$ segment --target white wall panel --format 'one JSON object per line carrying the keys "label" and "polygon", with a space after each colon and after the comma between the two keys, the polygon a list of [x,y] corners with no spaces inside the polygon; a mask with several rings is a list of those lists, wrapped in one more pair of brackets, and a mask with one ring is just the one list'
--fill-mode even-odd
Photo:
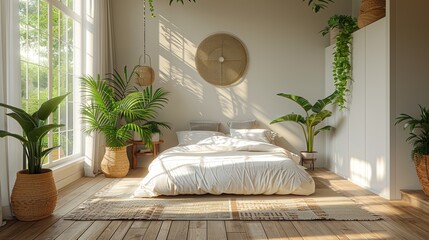
{"label": "white wall panel", "polygon": [[[386,19],[382,19],[354,33],[352,54],[353,68],[353,82],[351,86],[352,93],[349,100],[348,110],[335,111],[335,124],[336,130],[331,139],[326,141],[329,145],[327,149],[333,152],[328,154],[329,158],[326,165],[329,169],[359,185],[367,188],[389,199],[389,158],[388,154],[389,146],[388,132],[389,128],[388,105],[388,97],[387,60],[388,56],[387,45]],[[332,48],[328,47],[326,51],[326,70],[329,70],[333,60],[327,55],[332,55]],[[332,81],[327,72],[327,81]],[[331,85],[326,82],[326,86]]]}
{"label": "white wall panel", "polygon": [[388,198],[390,190],[388,188],[390,180],[389,165],[389,149],[390,145],[389,132],[389,105],[388,101],[389,87],[387,76],[387,56],[388,52],[387,45],[387,31],[386,19],[382,19],[366,27],[366,46],[365,50],[366,56],[366,69],[365,73],[366,81],[366,136],[366,157],[369,169],[367,171],[371,174],[369,177],[370,189]]}
{"label": "white wall panel", "polygon": [[349,108],[349,168],[350,169],[349,178],[355,182],[362,186],[369,186],[368,177],[368,165],[366,157],[366,148],[365,144],[366,138],[366,88],[366,78],[365,74],[366,68],[366,52],[361,50],[365,49],[366,41],[366,34],[365,29],[361,29],[353,34],[352,57],[353,75],[352,73],[353,81],[351,87],[351,91],[352,93],[350,97]]}

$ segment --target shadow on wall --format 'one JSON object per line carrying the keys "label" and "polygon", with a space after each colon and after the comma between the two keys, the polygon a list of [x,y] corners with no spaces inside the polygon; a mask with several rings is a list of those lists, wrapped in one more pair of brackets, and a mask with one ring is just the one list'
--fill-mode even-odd
{"label": "shadow on wall", "polygon": [[[192,99],[192,105],[198,108],[202,117],[207,114],[207,107],[210,107],[210,112],[215,113],[220,113],[225,117],[229,119],[233,119],[241,116],[246,113],[247,89],[247,80],[245,79],[242,83],[235,87],[225,88],[214,87],[206,82],[197,81],[196,79],[200,79],[195,66],[195,53],[198,46],[183,35],[178,27],[171,23],[163,16],[159,16],[159,64],[160,78],[162,83],[174,88],[177,91],[185,91],[187,99]],[[212,100],[217,99],[217,101]]]}
{"label": "shadow on wall", "polygon": [[[195,64],[195,56],[197,45],[194,40],[187,38],[181,29],[162,15],[157,15],[158,47],[159,80],[158,84],[172,93],[170,101],[162,115],[162,120],[172,122],[172,132],[167,134],[173,135],[175,131],[188,129],[187,123],[192,120],[212,120],[224,123],[233,120],[240,120],[257,119],[261,128],[270,128],[277,132],[282,132],[283,137],[278,138],[276,142],[278,145],[295,152],[299,152],[289,142],[295,143],[300,142],[302,137],[291,131],[281,125],[274,126],[268,126],[268,123],[272,120],[273,116],[268,116],[264,108],[249,101],[249,79],[245,78],[241,83],[232,87],[216,87],[202,80],[197,71]],[[173,140],[174,136],[170,136],[170,141]]]}

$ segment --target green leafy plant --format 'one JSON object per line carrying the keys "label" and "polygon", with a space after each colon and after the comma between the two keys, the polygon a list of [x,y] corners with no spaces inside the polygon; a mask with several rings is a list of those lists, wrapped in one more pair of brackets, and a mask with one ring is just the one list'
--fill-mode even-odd
{"label": "green leafy plant", "polygon": [[303,2],[307,2],[308,6],[310,6],[315,13],[319,12],[321,9],[325,9],[328,5],[329,3],[333,3],[335,1],[331,0],[302,0]]}
{"label": "green leafy plant", "polygon": [[328,125],[320,128],[316,129],[317,125],[323,122],[324,120],[332,115],[332,111],[323,109],[328,105],[336,98],[336,92],[327,97],[323,99],[319,100],[313,105],[306,99],[300,96],[292,95],[291,94],[279,93],[277,95],[291,100],[296,103],[303,108],[305,112],[305,117],[299,114],[293,113],[282,116],[274,120],[270,124],[289,121],[296,123],[301,127],[306,143],[306,152],[313,152],[314,148],[314,139],[316,135],[323,131],[328,131],[333,129],[333,127]]}
{"label": "green leafy plant", "polygon": [[[149,9],[152,14],[152,16],[154,16],[153,11],[154,13],[154,9],[153,2],[155,0],[148,0]],[[184,4],[184,0],[176,0],[177,3],[179,3],[179,2],[183,4]],[[169,4],[172,5],[172,4],[174,1],[175,0],[170,0]],[[194,2],[197,0],[187,0],[190,2]]]}
{"label": "green leafy plant", "polygon": [[346,108],[347,97],[350,92],[349,84],[352,80],[351,73],[352,69],[350,56],[351,52],[350,46],[353,38],[352,33],[358,30],[357,22],[356,18],[350,16],[344,15],[335,15],[330,18],[328,22],[328,26],[324,28],[321,32],[323,36],[327,34],[331,29],[337,28],[340,30],[338,35],[336,37],[336,42],[334,54],[333,67],[333,72],[334,84],[336,89],[337,95],[335,102],[342,109]]}
{"label": "green leafy plant", "polygon": [[404,127],[403,125],[404,130],[408,129],[409,133],[409,137],[405,141],[413,144],[413,149],[411,154],[413,159],[417,161],[416,155],[429,155],[429,110],[419,105],[420,111],[420,115],[417,119],[407,114],[401,113],[396,119],[395,125],[405,121]]}
{"label": "green leafy plant", "polygon": [[[123,70],[123,76],[116,70],[114,70],[114,73],[107,74],[106,80],[109,86],[114,89],[115,97],[117,101],[123,100],[128,94],[139,91],[135,84],[135,77],[137,73],[135,71],[138,66],[135,66],[130,74],[129,74],[127,70],[127,66],[125,66]],[[152,113],[152,118],[155,118],[157,114],[156,110],[161,110],[168,101],[169,100],[165,98],[168,93],[162,89],[158,89],[154,92],[152,87],[148,87],[143,90],[144,104],[143,108],[150,107],[156,111]],[[168,123],[151,120],[148,120],[146,117],[141,119],[136,119],[135,122],[141,126],[146,127],[150,129],[152,133],[161,132],[159,127],[170,129],[170,127]],[[150,102],[149,100],[155,98],[160,98],[160,101],[156,101]]]}
{"label": "green leafy plant", "polygon": [[23,147],[27,161],[27,167],[30,174],[38,174],[42,172],[43,159],[54,150],[61,146],[55,146],[48,148],[46,148],[45,136],[52,130],[65,126],[61,124],[49,123],[48,118],[57,108],[60,103],[69,95],[67,94],[50,99],[44,102],[36,112],[30,114],[19,108],[6,104],[0,103],[0,106],[4,107],[12,111],[6,115],[14,119],[15,119],[22,128],[23,134],[21,135],[2,130],[0,130],[0,137],[4,137],[9,136],[15,138],[20,141]]}
{"label": "green leafy plant", "polygon": [[151,125],[155,123],[160,126],[169,128],[168,124],[160,122],[153,121],[157,115],[157,110],[162,109],[168,101],[167,97],[168,92],[160,88],[153,90],[152,86],[148,86],[141,91],[131,91],[131,80],[133,73],[129,75],[124,67],[124,78],[117,72],[110,74],[111,78],[103,79],[98,75],[97,79],[90,76],[82,77],[83,83],[82,87],[83,97],[90,100],[82,104],[82,113],[83,121],[86,125],[84,131],[85,133],[100,132],[106,137],[106,147],[122,147],[126,145],[126,142],[132,140],[133,136],[133,131],[138,133],[142,138],[148,148],[152,148],[151,137]]}

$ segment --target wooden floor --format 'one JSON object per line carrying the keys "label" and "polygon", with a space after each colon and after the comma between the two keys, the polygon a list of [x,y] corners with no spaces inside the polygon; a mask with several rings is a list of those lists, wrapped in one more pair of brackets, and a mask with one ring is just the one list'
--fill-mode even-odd
{"label": "wooden floor", "polygon": [[[352,198],[359,203],[367,205],[371,211],[382,216],[385,220],[379,221],[73,221],[61,219],[65,214],[69,212],[90,196],[111,182],[113,180],[99,176],[95,178],[82,178],[74,183],[59,191],[59,197],[57,207],[52,217],[36,222],[30,222],[8,221],[7,225],[0,228],[0,240],[17,239],[63,239],[67,240],[76,239],[175,239],[183,240],[190,239],[212,239],[216,240],[229,239],[347,239],[429,239],[429,214],[400,201],[387,201],[325,170],[317,169],[312,174],[320,182]],[[145,172],[138,168],[130,173],[129,178],[139,177]]]}

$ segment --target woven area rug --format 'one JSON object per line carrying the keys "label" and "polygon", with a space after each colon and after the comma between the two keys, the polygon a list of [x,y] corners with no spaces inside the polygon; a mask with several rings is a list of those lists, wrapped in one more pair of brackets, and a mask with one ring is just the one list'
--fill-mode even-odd
{"label": "woven area rug", "polygon": [[349,198],[343,196],[329,188],[320,184],[316,185],[316,193],[311,196],[295,196],[291,195],[285,196],[264,196],[222,195],[218,196],[210,195],[203,195],[199,196],[191,195],[168,197],[146,198],[132,198],[132,192],[138,187],[138,181],[123,179],[114,182],[97,193],[63,218],[65,219],[78,220],[354,220],[380,220],[381,218],[364,209]]}

